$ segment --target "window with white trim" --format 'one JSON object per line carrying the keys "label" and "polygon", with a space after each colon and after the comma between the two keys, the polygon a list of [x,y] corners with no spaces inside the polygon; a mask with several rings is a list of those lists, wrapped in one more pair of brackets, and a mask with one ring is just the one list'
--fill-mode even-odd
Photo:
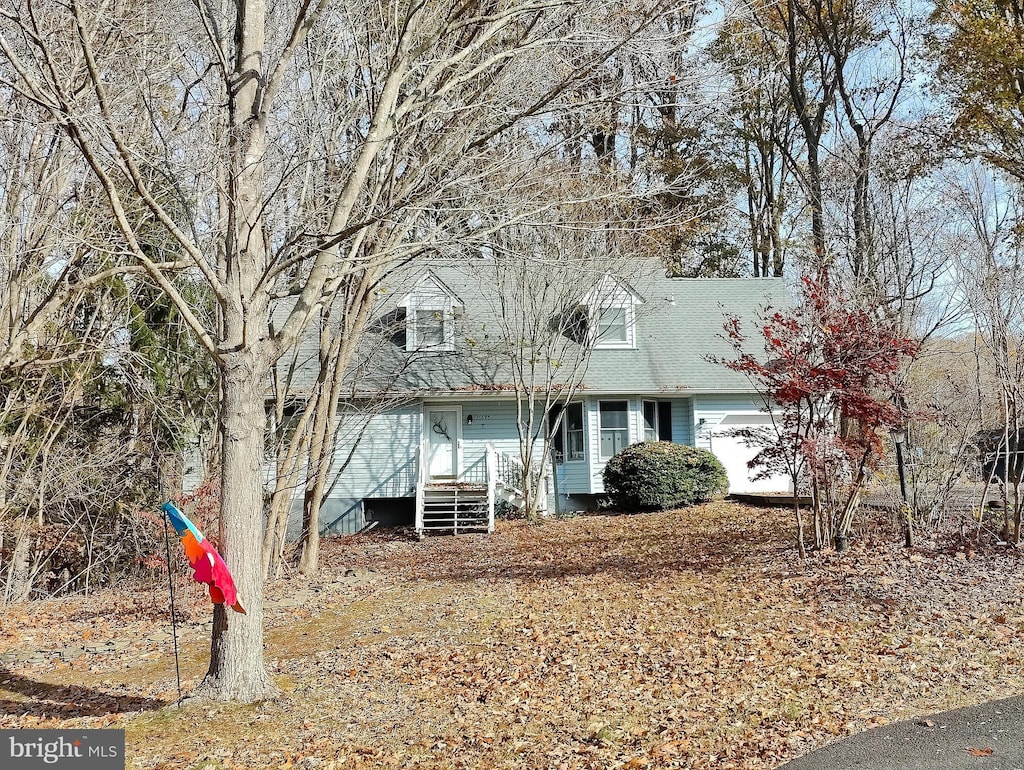
{"label": "window with white trim", "polygon": [[[585,447],[584,412],[582,403],[576,402],[566,405],[562,411],[561,421],[558,429],[553,436],[552,443],[556,462],[561,463],[583,462],[586,458]],[[557,419],[558,411],[556,409],[551,412],[551,420]]]}
{"label": "window with white trim", "polygon": [[644,437],[644,441],[658,441],[660,435],[659,431],[658,408],[658,402],[645,400],[642,402]]}
{"label": "window with white trim", "polygon": [[632,301],[627,299],[600,305],[594,313],[592,330],[594,347],[600,349],[630,349],[635,347],[635,314]]}
{"label": "window with white trim", "polygon": [[643,441],[672,441],[672,403],[668,401],[642,400],[642,417]]}
{"label": "window with white trim", "polygon": [[627,317],[627,307],[603,307],[599,309],[598,328],[598,344],[628,344],[629,340]]}
{"label": "window with white trim", "polygon": [[629,445],[629,416],[628,401],[599,401],[600,460],[607,460],[617,454]]}
{"label": "window with white trim", "polygon": [[431,351],[450,352],[455,350],[455,319],[462,306],[457,297],[429,271],[417,283],[414,289],[400,301],[399,306],[405,310],[405,350],[425,352]]}
{"label": "window with white trim", "polygon": [[409,332],[407,336],[407,350],[444,350],[453,349],[448,346],[449,340],[450,323],[446,322],[446,314],[444,308],[419,308],[413,311]]}

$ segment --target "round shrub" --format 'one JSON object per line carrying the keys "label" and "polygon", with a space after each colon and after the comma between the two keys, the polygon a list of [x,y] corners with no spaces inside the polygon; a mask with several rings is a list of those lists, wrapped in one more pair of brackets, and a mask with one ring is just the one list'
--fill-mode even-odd
{"label": "round shrub", "polygon": [[669,442],[642,442],[628,447],[608,461],[603,472],[604,486],[611,499],[612,507],[620,510],[631,511],[655,510],[679,507],[707,501],[728,491],[727,473],[718,458],[709,451]]}

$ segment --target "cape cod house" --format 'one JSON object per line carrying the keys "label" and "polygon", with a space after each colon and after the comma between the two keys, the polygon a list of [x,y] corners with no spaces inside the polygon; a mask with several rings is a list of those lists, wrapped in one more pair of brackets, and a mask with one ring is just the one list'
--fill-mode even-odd
{"label": "cape cod house", "polygon": [[[507,361],[489,354],[483,340],[494,339],[499,303],[477,264],[428,266],[395,281],[382,293],[374,329],[382,370],[393,372],[386,385],[366,385],[367,393],[381,386],[389,393],[390,406],[347,427],[343,403],[336,464],[344,469],[333,481],[321,517],[321,530],[347,534],[377,523],[412,525],[421,533],[434,529],[450,532],[493,529],[495,506],[519,503],[515,468],[519,451],[516,402]],[[612,276],[581,278],[575,306],[589,330],[592,351],[575,395],[567,404],[554,444],[555,459],[546,479],[549,511],[567,511],[594,508],[603,494],[602,471],[608,459],[633,442],[658,439],[710,449],[721,459],[728,473],[731,492],[784,491],[783,479],[752,480],[746,464],[755,451],[729,435],[728,430],[768,422],[763,403],[743,376],[708,360],[732,352],[723,337],[724,315],[733,314],[752,323],[759,308],[791,303],[780,279],[679,279],[653,271],[626,281]],[[316,361],[313,347],[300,351],[295,388],[302,390],[302,372],[316,376],[306,361]],[[301,509],[301,489],[294,504]]]}

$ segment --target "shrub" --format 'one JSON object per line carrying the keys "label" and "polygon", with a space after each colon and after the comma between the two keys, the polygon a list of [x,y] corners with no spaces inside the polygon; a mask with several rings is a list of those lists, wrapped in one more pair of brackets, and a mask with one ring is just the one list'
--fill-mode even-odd
{"label": "shrub", "polygon": [[728,483],[726,472],[720,461],[709,451],[669,442],[642,442],[628,447],[606,463],[603,475],[605,490],[610,496],[613,507],[628,511],[654,510],[678,507],[706,501],[727,491]]}

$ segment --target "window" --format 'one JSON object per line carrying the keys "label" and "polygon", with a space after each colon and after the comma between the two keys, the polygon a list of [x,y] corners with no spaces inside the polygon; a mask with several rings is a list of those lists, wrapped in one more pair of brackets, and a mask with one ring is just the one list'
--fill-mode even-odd
{"label": "window", "polygon": [[457,297],[432,273],[428,271],[417,283],[413,290],[396,304],[405,314],[405,333],[404,346],[407,351],[426,351],[449,352],[455,350],[455,319],[459,317],[462,306]]}
{"label": "window", "polygon": [[658,405],[656,401],[642,401],[643,415],[644,441],[659,441],[658,416]]}
{"label": "window", "polygon": [[416,349],[434,349],[441,348],[445,342],[445,326],[443,309],[417,309],[415,313],[415,321],[414,319]]}
{"label": "window", "polygon": [[600,459],[604,460],[609,459],[629,445],[628,413],[628,401],[600,401],[599,406],[600,434]]}
{"label": "window", "polygon": [[672,441],[671,401],[656,401],[644,400],[642,404],[643,419],[644,441]]}
{"label": "window", "polygon": [[596,335],[594,339],[594,344],[596,348],[606,349],[611,348],[634,348],[634,312],[632,304],[602,305],[597,311],[592,333]]}
{"label": "window", "polygon": [[587,342],[599,349],[634,349],[636,345],[636,307],[645,301],[628,285],[610,274],[606,274],[597,285],[581,297],[579,307],[586,312]]}
{"label": "window", "polygon": [[599,312],[598,335],[598,344],[605,344],[614,343],[625,344],[629,342],[626,313],[626,307],[602,307]]}
{"label": "window", "polygon": [[[552,443],[556,462],[581,462],[585,460],[585,451],[584,412],[582,403],[570,403],[562,411],[562,418],[558,429],[554,435]],[[550,417],[552,423],[557,419],[559,412],[557,408],[551,410]]]}
{"label": "window", "polygon": [[451,313],[444,308],[420,306],[407,312],[406,351],[454,351],[454,332]]}

